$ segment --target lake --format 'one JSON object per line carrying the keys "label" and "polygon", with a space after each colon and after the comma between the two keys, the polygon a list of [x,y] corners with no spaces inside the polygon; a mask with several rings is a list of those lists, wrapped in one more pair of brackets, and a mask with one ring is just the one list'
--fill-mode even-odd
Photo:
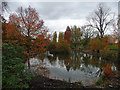
{"label": "lake", "polygon": [[96,55],[93,56],[93,55],[86,53],[85,53],[78,51],[72,51],[70,55],[59,55],[47,54],[37,55],[36,57],[32,58],[30,58],[30,70],[38,75],[42,75],[48,77],[52,79],[56,79],[65,81],[70,82],[81,82],[84,86],[88,86],[94,84],[96,84],[95,83],[103,73],[103,67],[107,65],[105,64],[109,64],[113,65],[111,67],[113,71],[117,71],[117,67],[116,67],[115,63],[104,60],[100,57]]}

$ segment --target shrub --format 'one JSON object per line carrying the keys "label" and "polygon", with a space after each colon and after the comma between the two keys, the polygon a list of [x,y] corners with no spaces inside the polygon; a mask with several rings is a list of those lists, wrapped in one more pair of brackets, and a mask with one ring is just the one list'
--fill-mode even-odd
{"label": "shrub", "polygon": [[89,48],[92,50],[104,50],[108,49],[108,42],[107,44],[104,40],[100,40],[97,38],[93,38],[95,39],[91,39],[89,43]]}
{"label": "shrub", "polygon": [[58,54],[69,54],[70,52],[70,44],[66,42],[68,41],[64,40],[61,40],[61,41],[57,43],[53,42],[51,42],[48,46],[48,50],[51,52],[49,53]]}
{"label": "shrub", "polygon": [[[25,66],[25,64],[24,64],[26,61],[27,56],[24,53],[22,48],[20,47],[14,46],[11,44],[3,44],[2,53],[3,53],[2,56],[2,77],[3,75],[2,80],[3,81],[2,84],[3,86],[1,87],[6,88],[29,88],[29,83],[30,77],[33,75],[30,73],[26,73],[24,72]],[[29,80],[28,78],[29,76]]]}
{"label": "shrub", "polygon": [[70,44],[68,44],[66,40],[62,40],[62,41],[57,43],[57,46],[56,53],[69,54],[70,52]]}
{"label": "shrub", "polygon": [[52,52],[52,54],[56,52],[56,43],[54,42],[50,42],[48,45],[48,52],[49,50],[51,54]]}
{"label": "shrub", "polygon": [[112,75],[112,73],[111,64],[107,64],[106,67],[103,67],[104,77],[106,79],[110,78]]}
{"label": "shrub", "polygon": [[100,53],[101,57],[105,59],[112,60],[116,60],[118,55],[117,52],[109,51],[101,50]]}

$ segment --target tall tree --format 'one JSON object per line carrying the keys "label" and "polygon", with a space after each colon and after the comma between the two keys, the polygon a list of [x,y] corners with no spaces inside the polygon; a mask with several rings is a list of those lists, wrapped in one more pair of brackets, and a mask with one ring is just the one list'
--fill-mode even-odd
{"label": "tall tree", "polygon": [[76,49],[78,45],[79,47],[81,43],[81,40],[83,33],[79,27],[75,26],[73,27],[71,27],[71,39],[72,43],[75,47]]}
{"label": "tall tree", "polygon": [[64,36],[64,40],[67,40],[68,44],[69,43],[72,41],[70,40],[71,34],[71,30],[69,26],[67,26]]}
{"label": "tall tree", "polygon": [[56,44],[57,40],[57,35],[56,30],[53,35],[53,42],[55,42]]}
{"label": "tall tree", "polygon": [[[30,49],[32,48],[30,48],[32,44],[32,40],[33,40],[37,37],[42,34],[46,31],[44,28],[44,24],[43,20],[39,19],[39,16],[37,12],[33,7],[32,9],[29,5],[29,7],[24,9],[21,7],[18,8],[17,13],[13,14],[11,14],[9,18],[9,22],[10,24],[14,24],[17,28],[16,30],[20,32],[25,38],[25,45],[23,45],[27,48],[25,48],[27,52],[25,52],[29,55],[31,55],[30,52],[31,54]],[[30,64],[28,59],[28,64],[30,67],[29,63]]]}
{"label": "tall tree", "polygon": [[91,26],[99,31],[100,36],[103,37],[109,25],[113,22],[114,14],[112,14],[110,8],[106,7],[104,4],[100,3],[97,8],[92,14],[92,16],[91,14],[89,18],[88,16],[88,21]]}
{"label": "tall tree", "polygon": [[59,32],[59,35],[58,42],[61,42],[63,40],[64,36],[63,32]]}

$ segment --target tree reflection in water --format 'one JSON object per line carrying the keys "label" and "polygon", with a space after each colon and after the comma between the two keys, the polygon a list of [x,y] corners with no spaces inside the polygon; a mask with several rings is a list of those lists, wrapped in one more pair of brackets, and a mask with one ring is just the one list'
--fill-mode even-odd
{"label": "tree reflection in water", "polygon": [[[116,67],[115,64],[104,60],[100,57],[96,55],[96,56],[91,55],[86,53],[84,53],[77,51],[73,51],[72,50],[71,55],[52,55],[54,56],[47,55],[43,54],[45,55],[40,55],[36,57],[37,61],[35,61],[36,63],[33,68],[34,68],[36,73],[40,74],[42,73],[43,75],[50,76],[57,78],[61,78],[61,80],[66,79],[66,77],[68,82],[71,78],[71,82],[75,82],[79,80],[83,80],[84,79],[83,83],[86,84],[87,81],[88,84],[86,85],[91,85],[89,84],[95,82],[94,80],[93,82],[93,77],[95,81],[96,80],[101,76],[99,75],[103,74],[103,67],[106,66],[107,63],[111,63],[112,65],[112,67]],[[32,62],[31,63],[32,65]]]}

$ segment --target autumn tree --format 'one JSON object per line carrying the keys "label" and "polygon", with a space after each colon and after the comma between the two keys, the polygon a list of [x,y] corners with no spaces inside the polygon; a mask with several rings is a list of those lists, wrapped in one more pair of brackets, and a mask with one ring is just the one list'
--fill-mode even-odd
{"label": "autumn tree", "polygon": [[53,42],[55,42],[56,44],[57,40],[57,35],[56,30],[53,35]]}
{"label": "autumn tree", "polygon": [[100,3],[97,8],[92,14],[92,16],[91,14],[89,18],[88,16],[88,21],[91,26],[92,27],[98,30],[101,37],[103,37],[108,27],[113,21],[113,16],[114,16],[111,12],[110,8],[106,7],[104,4]]}
{"label": "autumn tree", "polygon": [[91,39],[89,43],[89,48],[93,51],[97,51],[99,54],[100,50],[108,50],[109,49],[108,45],[109,47],[108,42],[108,37],[106,36],[104,37],[100,40],[101,39],[95,38]]}
{"label": "autumn tree", "polygon": [[4,22],[2,24],[2,42],[4,43],[7,39],[7,31],[6,26],[9,24]]}
{"label": "autumn tree", "polygon": [[44,32],[43,23],[44,23],[42,19],[41,21],[39,18],[39,16],[35,9],[30,7],[30,5],[28,8],[24,9],[21,7],[18,8],[17,13],[18,14],[14,14],[10,15],[10,19],[9,23],[14,24],[16,25],[18,29],[15,30],[18,30],[23,36],[24,34],[24,36],[26,39],[26,46],[29,54],[30,44],[31,46],[31,41],[33,38],[37,38],[36,37]]}
{"label": "autumn tree", "polygon": [[64,40],[67,40],[68,43],[71,43],[71,39],[70,41],[71,35],[71,30],[69,26],[67,26],[64,36]]}
{"label": "autumn tree", "polygon": [[17,13],[13,14],[10,15],[9,23],[12,24],[13,24],[17,27],[16,30],[22,34],[25,38],[23,39],[25,40],[24,43],[25,43],[24,45],[26,52],[27,55],[32,55],[29,53],[31,53],[30,46],[31,48],[32,43],[32,39],[33,40],[40,35],[46,31],[44,28],[44,24],[43,20],[39,18],[39,16],[37,12],[33,7],[32,9],[29,5],[29,7],[24,9],[21,7],[18,8]]}
{"label": "autumn tree", "polygon": [[6,27],[7,27],[6,30],[7,28],[6,35],[7,41],[5,42],[9,42],[14,43],[20,42],[21,36],[21,35],[20,31],[17,30],[17,26],[16,25],[9,22]]}
{"label": "autumn tree", "polygon": [[63,32],[59,32],[59,35],[58,42],[60,42],[64,39],[64,35]]}
{"label": "autumn tree", "polygon": [[34,41],[33,45],[32,46],[33,51],[37,52],[38,54],[46,51],[47,38],[46,40],[44,37],[44,35],[39,35]]}
{"label": "autumn tree", "polygon": [[80,46],[83,33],[79,27],[75,26],[71,27],[71,41],[74,47],[77,48],[79,46]]}

